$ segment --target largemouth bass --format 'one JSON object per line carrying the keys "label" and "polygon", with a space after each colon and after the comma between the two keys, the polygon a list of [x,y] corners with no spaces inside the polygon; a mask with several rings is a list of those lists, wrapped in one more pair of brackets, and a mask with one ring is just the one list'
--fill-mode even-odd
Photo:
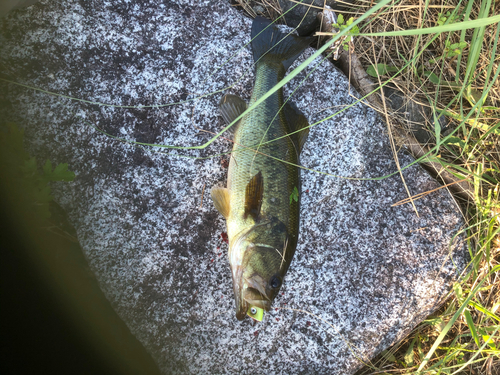
{"label": "largemouth bass", "polygon": [[[300,169],[292,164],[298,165],[300,152],[308,134],[308,121],[290,102],[284,103],[283,93],[281,88],[243,117],[236,126],[228,173],[227,188],[215,187],[210,190],[215,207],[226,218],[229,243],[229,262],[231,267],[236,307],[236,316],[240,321],[247,315],[261,321],[263,310],[269,311],[272,302],[278,293],[295,251],[299,232]],[[311,39],[281,33],[275,25],[261,17],[257,17],[252,24],[252,48],[256,69],[256,79],[250,103],[254,103],[281,80],[292,63],[310,43]],[[230,123],[246,110],[247,105],[240,97],[227,95],[222,98],[220,105],[221,113],[226,122]]]}

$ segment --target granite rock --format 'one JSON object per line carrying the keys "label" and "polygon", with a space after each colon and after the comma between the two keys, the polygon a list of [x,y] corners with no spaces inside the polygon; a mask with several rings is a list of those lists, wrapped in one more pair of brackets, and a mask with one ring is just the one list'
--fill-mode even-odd
{"label": "granite rock", "polygon": [[[349,90],[347,79],[328,62],[318,59],[284,88],[287,96],[311,73],[294,94],[292,99],[314,125],[302,155],[302,185],[301,232],[296,254],[273,309],[260,324],[236,321],[225,237],[225,223],[208,197],[210,187],[225,184],[227,153],[232,147],[227,135],[202,150],[178,150],[140,146],[126,141],[181,146],[201,145],[223,126],[216,105],[225,91],[249,98],[253,83],[252,57],[248,47],[251,21],[234,11],[226,1],[154,1],[44,1],[14,12],[0,21],[2,27],[0,65],[2,78],[89,102],[77,101],[1,81],[2,117],[25,127],[26,147],[41,160],[67,163],[77,176],[73,182],[52,184],[53,196],[68,214],[90,266],[116,311],[149,351],[165,374],[225,373],[258,374],[351,374],[377,353],[403,337],[440,304],[468,260],[463,235],[457,235],[464,224],[459,208],[444,189],[436,190],[411,204],[391,206],[408,196],[396,166],[384,124],[372,110],[356,102],[357,93]],[[415,163],[401,173],[412,196],[440,186]],[[402,168],[414,161],[401,151],[396,155]],[[121,108],[116,106],[154,106],[146,108]],[[315,52],[310,48],[300,61]]]}

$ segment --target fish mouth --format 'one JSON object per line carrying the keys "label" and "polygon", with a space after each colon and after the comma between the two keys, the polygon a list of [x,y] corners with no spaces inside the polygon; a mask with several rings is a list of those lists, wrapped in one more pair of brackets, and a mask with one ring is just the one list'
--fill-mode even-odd
{"label": "fish mouth", "polygon": [[[250,307],[257,307],[269,312],[271,306],[271,302],[266,295],[262,296],[262,294],[258,291],[253,288],[246,288],[241,295],[236,296],[236,315],[237,319],[241,321],[245,318]],[[256,294],[260,297],[264,297],[266,299],[259,298],[255,298]]]}
{"label": "fish mouth", "polygon": [[266,225],[271,221],[267,220],[239,233],[234,244],[230,245],[230,254],[229,258],[233,279],[233,286],[236,308],[236,316],[239,321],[243,320],[246,316],[250,306],[254,306],[269,311],[271,306],[271,301],[267,295],[265,288],[266,283],[257,273],[247,278],[244,275],[245,264],[243,252],[236,250],[241,248],[240,245],[256,227]]}

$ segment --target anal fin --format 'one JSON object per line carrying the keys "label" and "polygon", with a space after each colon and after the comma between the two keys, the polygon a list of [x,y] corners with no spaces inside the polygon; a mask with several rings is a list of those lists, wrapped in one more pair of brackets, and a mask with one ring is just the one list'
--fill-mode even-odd
{"label": "anal fin", "polygon": [[249,215],[256,221],[259,216],[261,208],[263,195],[264,185],[262,174],[260,171],[253,177],[252,177],[246,187],[245,194],[245,205],[244,216],[245,220]]}

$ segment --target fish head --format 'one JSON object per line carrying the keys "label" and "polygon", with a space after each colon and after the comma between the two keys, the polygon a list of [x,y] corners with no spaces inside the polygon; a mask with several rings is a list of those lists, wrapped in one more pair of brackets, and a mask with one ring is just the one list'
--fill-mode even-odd
{"label": "fish head", "polygon": [[236,315],[239,321],[244,319],[250,306],[258,307],[266,311],[270,310],[272,302],[279,292],[284,277],[292,258],[287,254],[288,242],[288,232],[286,227],[281,221],[274,219],[254,226],[236,240],[231,250],[230,262],[232,273],[236,307]]}

